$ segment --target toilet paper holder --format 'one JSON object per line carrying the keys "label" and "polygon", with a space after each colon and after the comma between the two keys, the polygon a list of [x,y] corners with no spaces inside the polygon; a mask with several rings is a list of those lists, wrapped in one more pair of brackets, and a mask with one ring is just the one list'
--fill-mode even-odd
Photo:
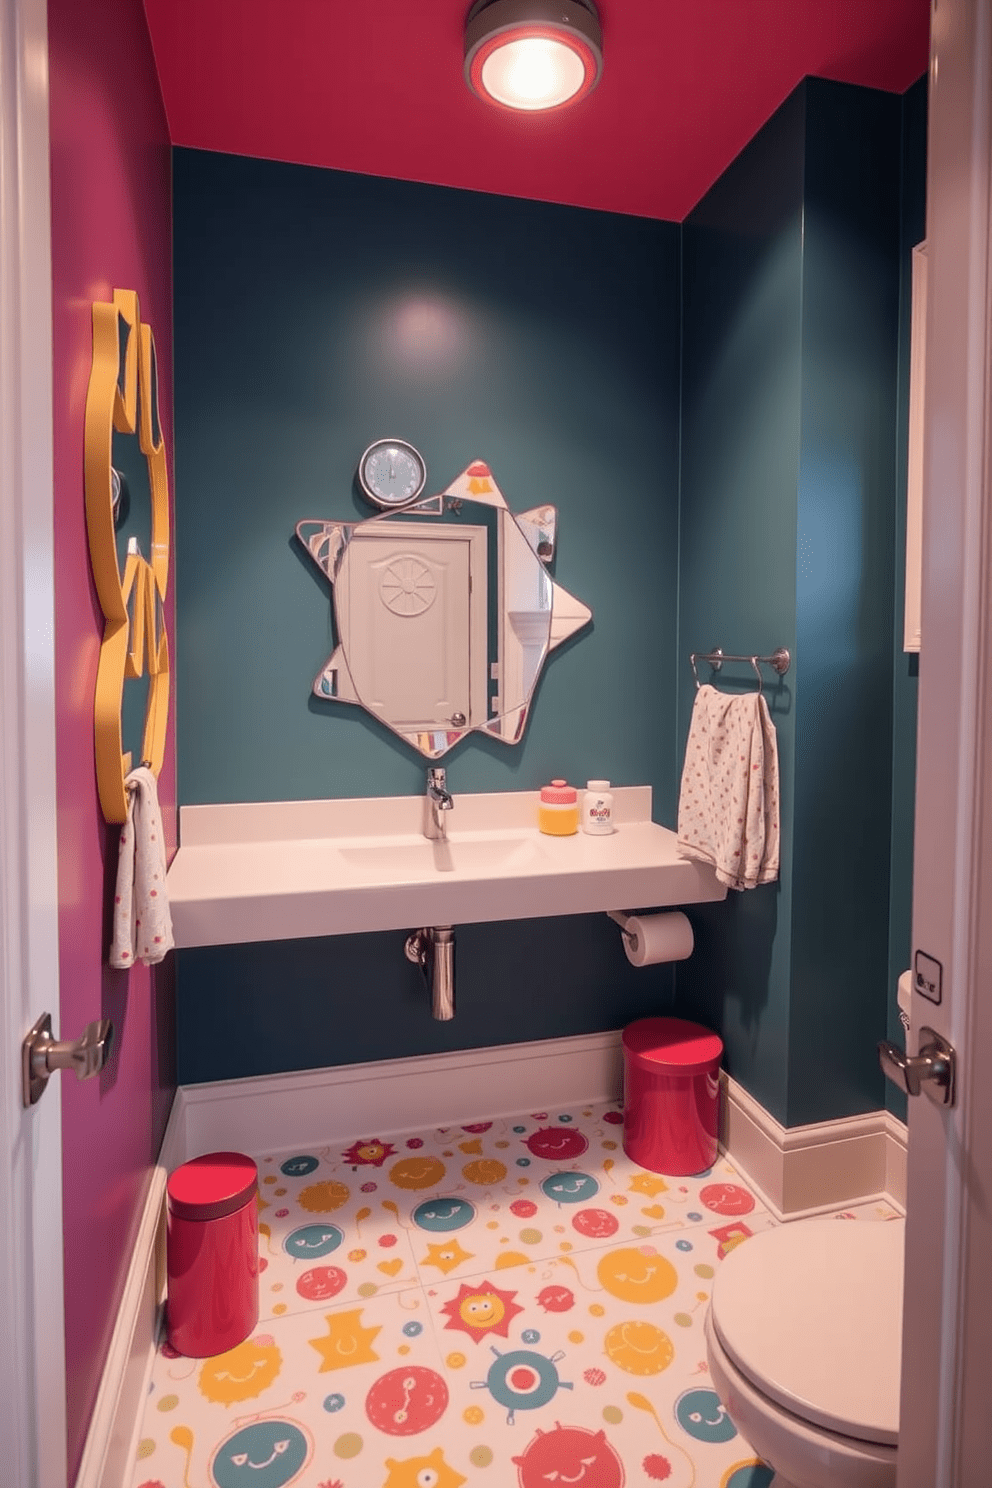
{"label": "toilet paper holder", "polygon": [[[635,913],[620,910],[606,911],[608,917],[620,927],[628,960],[634,965],[641,966],[685,959],[692,953],[694,942],[692,927],[683,911],[668,907],[663,910]],[[665,945],[659,945],[656,936],[659,929],[666,931],[669,937]]]}
{"label": "toilet paper holder", "polygon": [[627,927],[627,922],[632,916],[632,912],[628,911],[618,911],[607,911],[607,917],[616,923],[620,928],[623,936],[629,942],[635,938],[633,934]]}

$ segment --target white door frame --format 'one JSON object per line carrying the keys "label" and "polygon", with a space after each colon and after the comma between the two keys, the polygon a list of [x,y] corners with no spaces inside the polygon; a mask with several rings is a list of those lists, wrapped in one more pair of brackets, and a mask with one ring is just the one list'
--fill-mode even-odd
{"label": "white door frame", "polygon": [[992,0],[935,0],[932,21],[928,163],[928,301],[925,392],[923,581],[914,883],[913,946],[942,964],[943,999],[938,1006],[913,988],[913,1038],[924,1024],[950,1039],[958,1052],[957,1106],[946,1113],[922,1097],[910,1101],[906,1273],[898,1488],[967,1488],[989,1481],[989,1422],[992,1417],[992,1289],[988,1265],[992,1245],[992,954],[992,367]]}
{"label": "white door frame", "polygon": [[52,356],[52,291],[50,246],[47,17],[45,0],[0,0],[0,549],[0,1028],[3,1062],[0,1098],[0,1421],[5,1480],[22,1488],[64,1488],[67,1472],[63,1284],[60,1089],[56,1078],[39,1104],[26,1112],[21,1105],[20,1043],[41,1011],[52,1012],[58,1036],[58,913],[55,773]]}
{"label": "white door frame", "polygon": [[[992,603],[992,418],[992,259],[990,255],[992,0],[938,0],[932,21],[936,75],[931,86],[925,556],[913,941],[944,964],[945,999],[939,1008],[914,994],[913,1027],[927,1021],[954,1041],[960,1060],[960,1097],[946,1117],[922,1098],[911,1103],[900,1488],[969,1488],[988,1476],[988,1423],[992,1416],[992,1310],[986,1260],[992,1252],[992,1086],[981,1057],[992,1053]],[[19,1044],[39,1011],[58,1011],[58,911],[56,874],[51,339],[47,38],[45,0],[0,0],[0,559],[0,1008],[4,1061],[0,1098],[0,1424],[5,1477],[20,1488],[63,1488],[66,1478],[59,1081],[52,1081],[42,1103],[25,1114],[20,1105]]]}

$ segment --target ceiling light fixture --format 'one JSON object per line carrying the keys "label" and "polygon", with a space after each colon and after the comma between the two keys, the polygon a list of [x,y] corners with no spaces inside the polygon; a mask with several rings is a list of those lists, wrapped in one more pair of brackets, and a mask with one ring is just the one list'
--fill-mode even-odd
{"label": "ceiling light fixture", "polygon": [[577,102],[595,88],[602,70],[602,30],[593,0],[476,0],[466,19],[464,76],[471,89],[481,98],[498,106],[519,111],[547,111]]}

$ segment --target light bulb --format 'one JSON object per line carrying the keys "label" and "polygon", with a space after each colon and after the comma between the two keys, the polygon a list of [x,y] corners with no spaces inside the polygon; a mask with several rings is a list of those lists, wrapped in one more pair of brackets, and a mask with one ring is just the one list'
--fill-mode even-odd
{"label": "light bulb", "polygon": [[484,89],[492,98],[508,107],[525,110],[539,110],[559,106],[575,95],[581,88],[585,79],[585,69],[582,59],[571,47],[560,41],[541,37],[525,37],[511,42],[493,51],[483,64],[481,78]]}
{"label": "light bulb", "polygon": [[464,76],[469,87],[484,100],[499,107],[528,112],[549,111],[580,101],[596,87],[602,67],[602,34],[594,0],[475,0],[466,21]]}

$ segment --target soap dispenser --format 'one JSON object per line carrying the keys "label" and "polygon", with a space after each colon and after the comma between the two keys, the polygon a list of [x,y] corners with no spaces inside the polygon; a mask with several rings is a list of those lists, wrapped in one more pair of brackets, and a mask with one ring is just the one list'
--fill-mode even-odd
{"label": "soap dispenser", "polygon": [[581,817],[582,830],[589,835],[607,835],[613,832],[612,814],[613,802],[609,780],[588,780],[583,799]]}

